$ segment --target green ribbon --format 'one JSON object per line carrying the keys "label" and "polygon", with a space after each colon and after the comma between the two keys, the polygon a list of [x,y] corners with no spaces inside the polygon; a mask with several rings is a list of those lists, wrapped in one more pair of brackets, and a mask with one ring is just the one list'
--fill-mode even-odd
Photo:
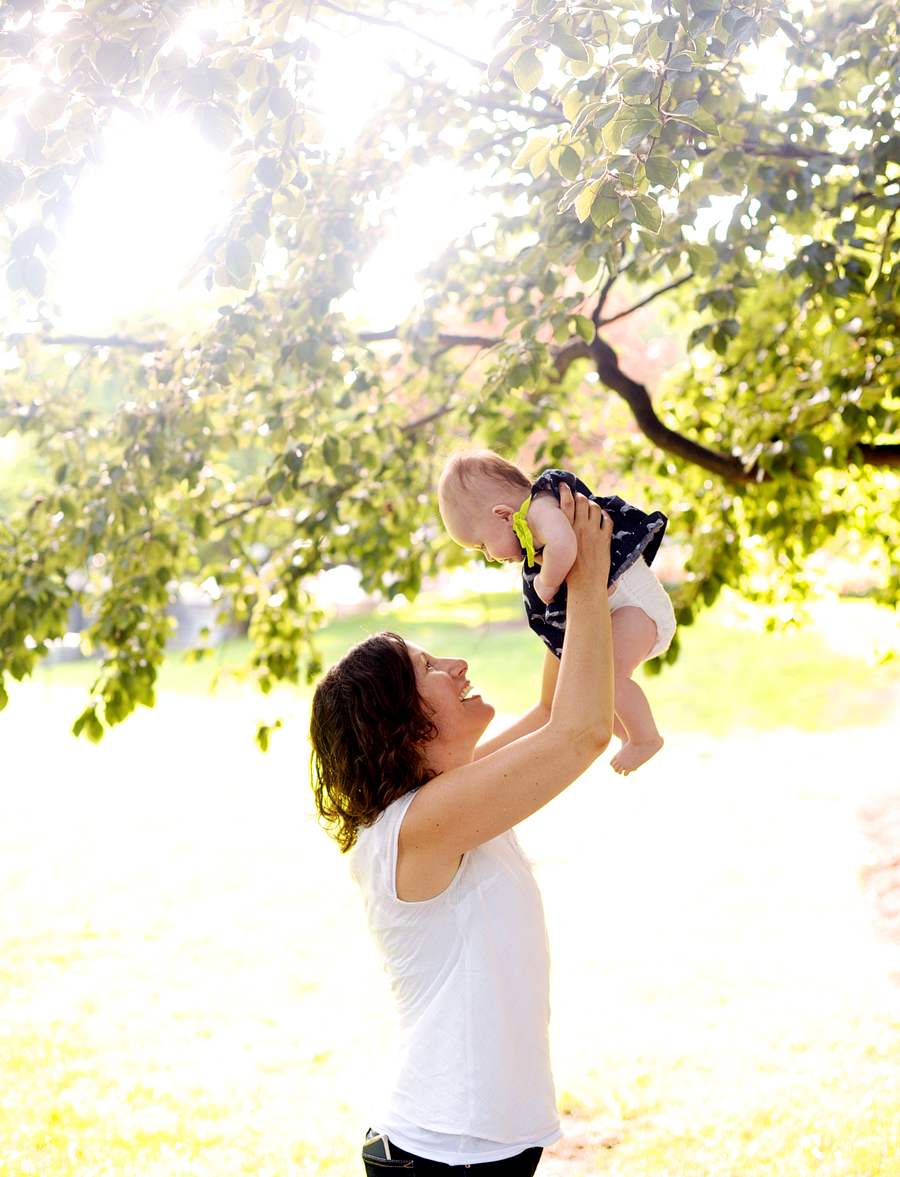
{"label": "green ribbon", "polygon": [[525,518],[526,511],[532,501],[530,494],[520,507],[520,509],[512,515],[512,524],[515,534],[526,553],[527,562],[529,568],[535,565],[535,552],[533,536]]}

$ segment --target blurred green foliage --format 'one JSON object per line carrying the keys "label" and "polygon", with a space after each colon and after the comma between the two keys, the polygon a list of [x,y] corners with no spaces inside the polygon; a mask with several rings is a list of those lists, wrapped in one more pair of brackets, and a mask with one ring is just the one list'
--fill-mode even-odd
{"label": "blurred green foliage", "polygon": [[[1,8],[0,62],[10,83],[0,102],[16,136],[0,169],[6,274],[20,316],[5,340],[0,433],[26,437],[37,464],[31,491],[0,518],[0,682],[29,675],[79,603],[102,659],[89,703],[74,726],[95,741],[139,704],[152,705],[169,629],[166,610],[181,581],[205,585],[252,641],[248,670],[263,692],[317,673],[310,576],[344,562],[359,568],[366,590],[416,595],[423,577],[460,558],[439,535],[432,492],[445,446],[469,438],[548,466],[575,463],[586,482],[636,486],[669,516],[689,572],[676,597],[682,627],[729,586],[758,601],[805,598],[814,580],[807,557],[847,530],[880,550],[881,598],[895,604],[900,594],[900,401],[897,396],[900,31],[897,0],[818,0],[794,7],[779,0],[519,1],[514,8],[471,4],[483,20],[506,18],[490,64],[415,36],[416,21],[461,6],[440,0],[390,9],[397,32],[394,87],[378,99],[353,145],[332,146],[314,102],[319,55],[311,21],[342,37],[384,17],[379,4],[238,5],[188,43],[179,40],[188,5],[125,8],[89,0],[82,15],[50,20],[50,4],[34,0]],[[54,334],[51,264],[80,172],[103,161],[103,126],[111,117],[181,115],[228,157],[226,186],[232,205],[184,280],[202,276],[225,300],[211,325],[188,333],[164,323],[153,340],[60,341]],[[435,158],[472,170],[490,222],[454,245],[424,273],[422,305],[407,323],[376,333],[347,315],[345,297],[388,229],[404,180]],[[659,298],[688,357],[656,398],[622,368],[603,331],[614,319],[609,292],[625,287],[637,307]],[[767,103],[753,91],[748,49],[767,42],[785,47],[783,96]],[[700,231],[697,220],[722,196],[733,203],[717,228]],[[601,387],[628,406],[624,426]]]}

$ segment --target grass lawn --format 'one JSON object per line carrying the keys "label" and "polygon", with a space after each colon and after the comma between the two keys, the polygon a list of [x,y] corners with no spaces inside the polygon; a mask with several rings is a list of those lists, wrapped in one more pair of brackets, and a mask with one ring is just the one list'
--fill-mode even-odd
{"label": "grass lawn", "polygon": [[[76,663],[48,669],[15,691],[3,715],[4,770],[0,777],[0,1175],[49,1177],[338,1177],[359,1172],[358,1142],[389,1065],[392,1011],[345,862],[310,818],[303,739],[306,691],[260,700],[233,686],[207,695],[208,669],[172,661],[155,711],[142,711],[94,748],[65,734],[81,705],[91,668]],[[836,651],[820,628],[771,638],[733,627],[724,607],[691,628],[679,663],[645,684],[668,741],[663,754],[624,781],[602,762],[519,832],[537,865],[553,948],[553,1060],[568,1139],[541,1163],[541,1177],[587,1173],[623,1177],[892,1177],[900,1172],[900,951],[873,940],[857,873],[862,854],[853,815],[872,788],[896,784],[896,673],[872,665],[866,645]],[[323,653],[330,660],[362,632],[389,624],[440,653],[464,653],[474,682],[505,711],[515,710],[536,685],[542,650],[503,600],[465,601],[463,611],[433,601],[428,613],[341,621],[324,634]],[[265,757],[251,745],[256,721],[293,713]],[[868,612],[864,602],[848,602],[830,624],[845,637]]]}

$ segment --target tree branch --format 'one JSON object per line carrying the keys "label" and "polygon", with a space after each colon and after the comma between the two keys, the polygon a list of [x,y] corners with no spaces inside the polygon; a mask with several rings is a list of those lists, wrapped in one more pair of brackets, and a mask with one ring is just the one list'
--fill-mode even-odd
{"label": "tree branch", "polygon": [[[462,335],[440,332],[437,336],[437,342],[445,349],[460,346],[475,346],[479,348],[489,348],[497,346],[503,340],[496,338],[471,335]],[[374,342],[401,339],[399,326],[394,327],[380,332],[360,332],[358,336],[361,342]]]}
{"label": "tree branch", "polygon": [[[76,335],[57,336],[39,335],[35,337],[44,345],[86,346],[99,348],[104,347],[138,350],[145,353],[158,352],[166,349],[170,345],[164,340],[142,340],[127,336],[113,336],[99,337]],[[8,336],[5,338],[10,339],[15,337]]]}
{"label": "tree branch", "polygon": [[745,484],[758,482],[760,477],[756,467],[745,469],[739,458],[710,450],[671,430],[660,421],[656,414],[646,387],[629,378],[620,368],[615,351],[598,335],[590,345],[577,335],[563,345],[556,354],[556,368],[562,376],[573,361],[580,358],[590,358],[596,365],[599,378],[607,387],[616,392],[626,401],[640,430],[648,439],[666,452],[707,470],[726,481]]}
{"label": "tree branch", "polygon": [[755,483],[767,479],[768,475],[755,466],[746,470],[739,458],[708,449],[672,430],[661,422],[656,414],[646,387],[627,376],[619,366],[617,355],[611,346],[598,335],[590,345],[585,344],[586,352],[595,362],[600,380],[623,398],[628,405],[640,430],[648,440],[670,454],[707,470],[726,481],[741,484]]}
{"label": "tree branch", "polygon": [[618,271],[610,273],[599,295],[597,305],[591,317],[595,327],[597,326],[603,306],[604,306],[610,290],[616,279],[619,275]]}
{"label": "tree branch", "polygon": [[412,432],[448,414],[452,408],[452,404],[448,401],[438,408],[425,416],[408,423],[400,427],[400,431],[405,434]]}
{"label": "tree branch", "polygon": [[[597,318],[593,321],[598,328],[614,322],[631,314],[635,311],[647,305],[661,295],[675,289],[694,277],[693,271],[685,276],[656,291],[627,309],[607,318]],[[598,309],[602,306],[612,278],[604,289]]]}
{"label": "tree branch", "polygon": [[273,499],[271,495],[265,494],[250,502],[238,510],[233,511],[232,513],[220,516],[210,521],[210,526],[214,528],[227,525],[236,522],[254,510],[271,505]]}
{"label": "tree branch", "polygon": [[[740,458],[709,449],[667,427],[656,415],[647,388],[622,372],[614,349],[598,335],[590,345],[579,336],[574,336],[556,351],[554,362],[559,375],[563,376],[571,363],[580,358],[588,358],[594,362],[601,381],[626,401],[638,427],[647,439],[667,453],[705,469],[727,482],[746,485],[768,480],[770,476],[756,464],[746,469]],[[900,445],[876,445],[860,442],[856,447],[862,463],[882,467],[900,467]],[[445,348],[458,346],[493,347],[502,343],[501,339],[482,336],[439,333],[438,340]],[[449,402],[429,414],[403,427],[405,433],[421,427],[447,414],[452,408]],[[400,338],[398,326],[381,332],[363,332],[358,335],[361,341],[370,342]],[[605,322],[620,318],[646,304],[647,299]],[[665,289],[671,289],[688,279],[682,278]],[[662,290],[649,297],[655,298]]]}
{"label": "tree branch", "polygon": [[866,443],[857,443],[856,448],[860,453],[863,463],[882,468],[900,468],[900,444],[884,444],[878,445]]}
{"label": "tree branch", "polygon": [[328,0],[318,0],[322,6],[347,16],[354,17],[366,22],[403,31],[438,48],[459,58],[469,64],[483,71],[487,70],[489,64],[470,57],[458,50],[420,31],[413,29],[401,22],[373,15],[357,10],[348,10]]}
{"label": "tree branch", "polygon": [[770,144],[760,141],[745,140],[740,146],[741,150],[751,155],[772,156],[786,160],[809,161],[825,158],[831,161],[832,165],[843,166],[848,166],[857,163],[857,157],[848,155],[838,155],[828,151],[806,148],[790,143],[783,142]]}

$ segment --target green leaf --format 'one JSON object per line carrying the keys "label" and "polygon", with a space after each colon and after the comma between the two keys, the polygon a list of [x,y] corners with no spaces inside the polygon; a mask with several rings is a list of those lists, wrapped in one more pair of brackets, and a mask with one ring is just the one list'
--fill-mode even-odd
{"label": "green leaf", "polygon": [[284,721],[280,718],[270,725],[259,723],[254,739],[261,752],[267,752],[269,748],[271,733],[282,728]]}
{"label": "green leaf", "polygon": [[557,205],[557,213],[563,213],[573,206],[579,194],[583,191],[586,186],[586,182],[582,181],[573,184],[568,187],[559,201]]}
{"label": "green leaf", "polygon": [[630,198],[638,221],[642,227],[653,233],[658,232],[661,224],[662,215],[658,204],[652,197],[636,195]]}
{"label": "green leaf", "polygon": [[0,160],[0,200],[7,201],[22,188],[25,177],[23,170],[16,165]]}
{"label": "green leaf", "polygon": [[593,342],[596,334],[596,330],[592,320],[582,315],[575,315],[573,319],[574,326],[577,334],[589,344]]}
{"label": "green leaf", "polygon": [[211,100],[214,95],[214,82],[208,68],[199,66],[186,68],[181,75],[180,84],[183,91],[196,100],[206,102]]}
{"label": "green leaf", "polygon": [[319,144],[323,141],[325,133],[325,124],[323,119],[314,111],[307,109],[303,115],[303,133],[302,135],[304,142],[312,144]]}
{"label": "green leaf", "polygon": [[576,262],[575,270],[576,274],[580,281],[587,282],[595,277],[599,268],[599,263],[583,255]]}
{"label": "green leaf", "polygon": [[548,144],[537,151],[532,157],[529,168],[533,176],[538,176],[546,169],[552,145]]}
{"label": "green leaf", "polygon": [[60,119],[66,110],[68,103],[68,96],[65,91],[60,91],[45,89],[40,92],[38,96],[27,110],[26,115],[29,124],[36,129],[41,129],[54,123]]}
{"label": "green leaf", "polygon": [[492,83],[500,76],[512,55],[521,47],[517,43],[506,47],[496,53],[489,63],[486,75],[488,82]]}
{"label": "green leaf", "polygon": [[594,127],[601,130],[614,118],[619,110],[622,109],[622,104],[618,102],[602,103],[600,108],[594,115],[591,121]]}
{"label": "green leaf", "polygon": [[583,128],[591,121],[594,116],[602,111],[604,107],[611,107],[614,111],[618,103],[591,102],[581,107],[572,126],[572,135],[578,135]]}
{"label": "green leaf", "polygon": [[212,67],[209,72],[213,83],[216,95],[231,101],[238,99],[240,92],[239,84],[233,74],[227,70]]}
{"label": "green leaf", "polygon": [[535,89],[540,82],[543,75],[542,65],[535,50],[529,47],[524,50],[517,58],[514,64],[513,71],[516,84],[523,92],[528,93]]}
{"label": "green leaf", "polygon": [[290,90],[283,86],[279,86],[270,91],[268,105],[269,109],[276,118],[281,119],[285,118],[294,110],[294,99]]}
{"label": "green leaf", "polygon": [[282,164],[272,156],[263,156],[258,160],[255,171],[256,177],[264,186],[274,190],[281,184],[284,174]]}
{"label": "green leaf", "polygon": [[702,243],[691,243],[687,250],[693,271],[700,273],[706,272],[715,264],[717,257],[716,251],[712,246]]}
{"label": "green leaf", "polygon": [[22,281],[24,286],[33,297],[38,298],[44,293],[47,279],[47,271],[41,260],[33,255],[22,260]]}
{"label": "green leaf", "polygon": [[225,264],[230,277],[242,278],[250,273],[253,263],[252,255],[245,245],[238,241],[231,241],[226,245],[225,256]]}
{"label": "green leaf", "polygon": [[621,146],[630,151],[636,148],[650,135],[654,134],[661,127],[655,113],[651,113],[648,108],[648,113],[632,119],[624,125],[621,138]]}
{"label": "green leaf", "polygon": [[94,64],[104,80],[110,83],[115,83],[124,77],[132,67],[134,58],[128,47],[120,42],[103,42],[98,47],[93,55]]}
{"label": "green leaf", "polygon": [[656,33],[662,41],[671,43],[676,40],[680,26],[680,22],[678,16],[669,16],[663,18],[659,23],[652,26]]}
{"label": "green leaf", "polygon": [[665,67],[668,71],[679,72],[688,72],[694,67],[694,62],[690,54],[683,52],[673,56],[666,64]]}
{"label": "green leaf", "polygon": [[752,16],[746,15],[742,15],[736,19],[731,31],[734,40],[740,43],[746,43],[758,35],[759,29],[756,21]]}
{"label": "green leaf", "polygon": [[529,139],[516,158],[513,163],[513,168],[523,168],[528,165],[534,156],[540,151],[550,145],[551,141],[547,136],[536,135]]}
{"label": "green leaf", "polygon": [[655,152],[647,158],[644,165],[646,177],[650,183],[657,184],[670,189],[676,186],[680,173],[680,169],[673,159]]}
{"label": "green leaf", "polygon": [[624,94],[630,97],[651,95],[658,84],[658,77],[652,72],[642,68],[629,69],[620,79],[620,88]]}
{"label": "green leaf", "polygon": [[708,134],[718,135],[718,128],[713,118],[701,108],[691,115],[671,115],[670,118],[674,118]]}
{"label": "green leaf", "polygon": [[551,42],[561,49],[568,59],[589,63],[591,59],[587,48],[582,41],[555,26],[550,38]]}
{"label": "green leaf", "polygon": [[600,186],[600,181],[594,181],[585,186],[578,195],[575,200],[574,205],[576,216],[579,222],[584,222],[591,213],[591,209]]}
{"label": "green leaf", "polygon": [[575,181],[581,170],[581,158],[577,152],[570,146],[566,145],[561,152],[559,158],[557,166],[563,177],[571,181]]}
{"label": "green leaf", "polygon": [[781,17],[776,15],[774,18],[780,29],[791,41],[795,48],[799,48],[801,44],[801,36],[798,30],[786,20]]}
{"label": "green leaf", "polygon": [[598,195],[592,204],[590,212],[591,219],[596,227],[601,228],[611,221],[619,212],[619,201],[613,198]]}
{"label": "green leaf", "polygon": [[234,157],[231,167],[225,176],[224,183],[226,193],[231,200],[236,201],[241,200],[248,196],[254,189],[253,177],[258,161],[252,152],[245,155]]}
{"label": "green leaf", "polygon": [[231,108],[225,103],[206,104],[200,113],[199,127],[200,133],[204,139],[219,151],[223,151],[233,142],[236,132],[236,125]]}
{"label": "green leaf", "polygon": [[610,152],[617,153],[621,147],[627,123],[627,107],[621,107],[615,117],[608,121],[602,129],[602,140]]}
{"label": "green leaf", "polygon": [[92,706],[85,709],[73,724],[72,733],[76,737],[84,733],[91,743],[97,744],[102,740],[104,733],[104,728],[96,713],[96,707]]}

